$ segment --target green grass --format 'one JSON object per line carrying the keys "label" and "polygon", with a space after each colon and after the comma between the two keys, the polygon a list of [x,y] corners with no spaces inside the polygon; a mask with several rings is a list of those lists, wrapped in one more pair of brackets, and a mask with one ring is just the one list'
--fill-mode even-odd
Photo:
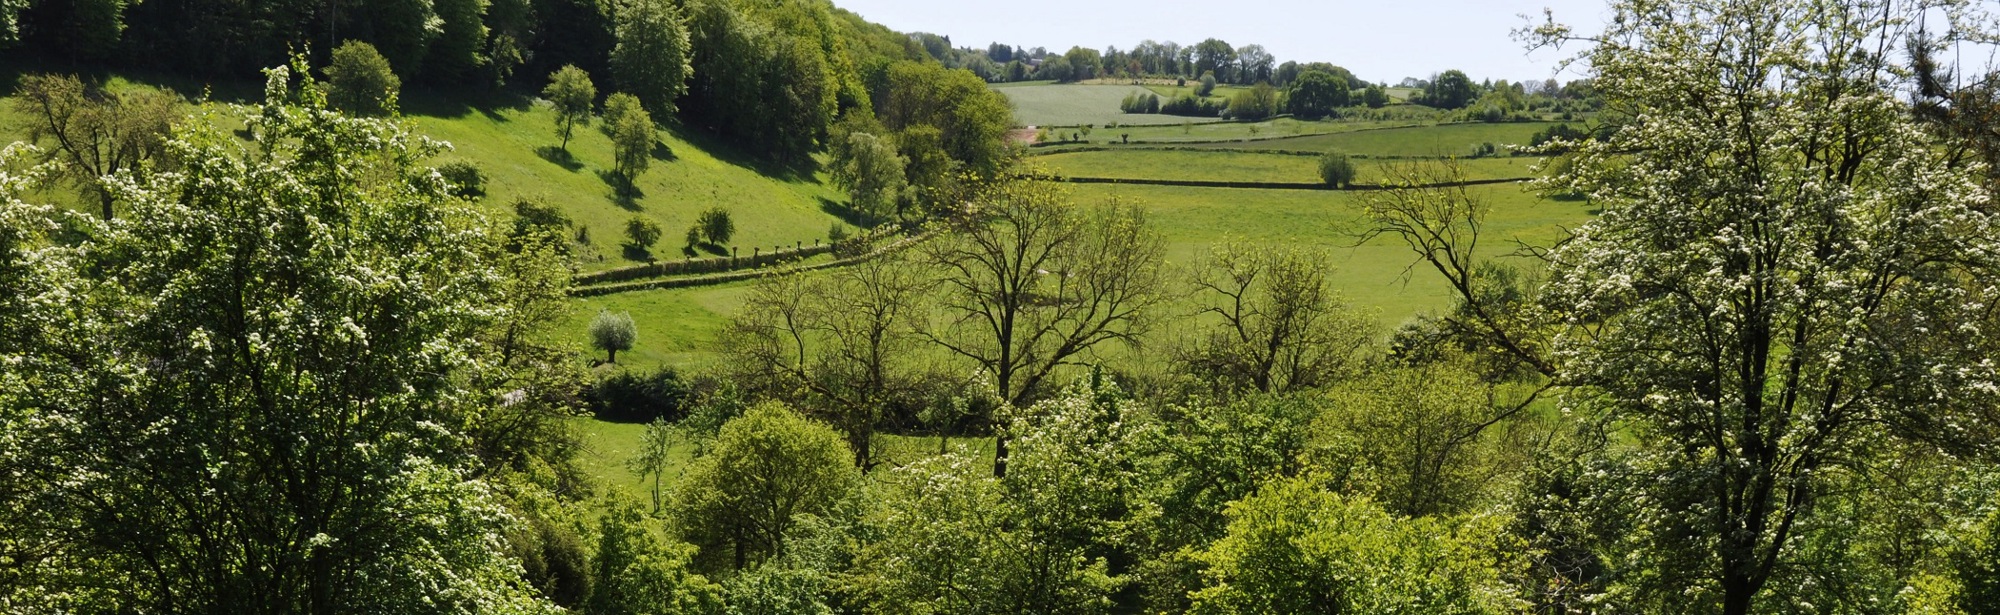
{"label": "green grass", "polygon": [[1491,142],[1499,148],[1509,144],[1527,145],[1533,134],[1555,124],[1547,122],[1526,122],[1521,123],[1470,123],[1360,131],[1264,140],[1246,143],[1193,144],[1189,147],[1216,149],[1265,150],[1344,151],[1348,153],[1378,156],[1467,156],[1475,145]]}
{"label": "green grass", "polygon": [[653,251],[659,258],[677,258],[683,234],[701,210],[720,205],[731,211],[738,232],[732,242],[747,254],[753,246],[790,245],[824,237],[835,219],[822,205],[845,202],[846,196],[817,176],[760,167],[754,162],[729,157],[726,146],[707,148],[682,131],[665,130],[650,169],[636,182],[643,196],[627,202],[619,200],[603,175],[612,165],[610,140],[593,126],[578,128],[568,147],[575,161],[567,167],[546,157],[560,143],[553,130],[553,112],[544,105],[523,105],[485,110],[462,109],[409,117],[420,132],[452,143],[456,151],[445,157],[474,160],[488,176],[486,200],[497,213],[518,197],[540,198],[560,205],[587,232],[592,248],[580,265],[585,271],[630,265],[620,246],[626,221],[639,215],[658,222],[667,232]]}
{"label": "green grass", "polygon": [[[1081,185],[1074,187],[1077,202],[1097,202],[1113,196],[1142,204],[1167,243],[1169,263],[1187,264],[1217,243],[1238,240],[1327,251],[1334,269],[1332,283],[1357,305],[1375,309],[1384,327],[1397,325],[1418,312],[1449,307],[1451,296],[1440,278],[1426,266],[1411,268],[1415,256],[1398,239],[1382,237],[1356,245],[1360,234],[1367,229],[1359,201],[1365,193],[1321,191],[1220,189],[1134,185]],[[1586,218],[1584,204],[1546,200],[1524,192],[1518,185],[1476,187],[1472,191],[1491,206],[1481,249],[1491,257],[1513,250],[1515,240],[1546,246],[1559,237],[1560,227],[1573,226]]]}
{"label": "green grass", "polygon": [[[1135,179],[1307,183],[1319,181],[1318,157],[1237,151],[1197,150],[1139,150],[1135,149],[1053,153],[1032,158],[1052,172],[1066,176]],[[1500,179],[1532,176],[1531,167],[1539,159],[1522,157],[1460,159],[1460,166],[1468,179]],[[1382,178],[1381,166],[1405,161],[1360,159],[1356,161],[1359,183],[1376,183]]]}
{"label": "green grass", "polygon": [[1189,118],[1152,114],[1124,114],[1119,107],[1125,97],[1143,88],[1129,85],[1013,85],[996,89],[1006,95],[1015,108],[1015,123],[1025,126],[1068,126],[1091,125],[1103,126],[1113,122],[1121,124],[1178,124]]}
{"label": "green grass", "polygon": [[638,335],[633,349],[620,353],[619,364],[629,367],[648,367],[664,365],[688,368],[717,359],[724,327],[742,305],[752,282],[741,283],[692,288],[640,291],[577,299],[568,323],[560,330],[573,331],[579,347],[590,348],[587,332],[589,323],[601,309],[631,313]]}
{"label": "green grass", "polygon": [[1126,125],[1122,123],[1117,127],[1101,127],[1093,132],[1087,140],[1101,144],[1121,143],[1127,137],[1133,142],[1164,143],[1180,143],[1196,141],[1274,139],[1285,137],[1338,133],[1362,130],[1408,126],[1418,122],[1406,121],[1331,120],[1309,121],[1287,117],[1257,122],[1220,122],[1205,118],[1181,118],[1185,121],[1162,125]]}
{"label": "green grass", "polygon": [[[577,459],[585,472],[600,479],[608,490],[640,501],[651,503],[652,483],[649,477],[642,477],[630,468],[629,461],[637,457],[641,451],[646,424],[607,422],[589,418],[577,418],[571,420],[585,447]],[[680,471],[691,458],[692,448],[684,443],[670,448],[669,461],[670,469],[662,475],[662,491],[670,488]]]}
{"label": "green grass", "polygon": [[[650,477],[643,477],[631,470],[627,462],[640,454],[646,425],[633,423],[612,423],[589,418],[578,418],[571,421],[585,447],[578,459],[583,471],[598,478],[609,491],[637,501],[650,503],[653,485]],[[940,444],[936,437],[877,434],[872,448],[878,470],[900,466],[937,454]],[[944,443],[946,450],[975,457],[990,465],[994,448],[993,439],[985,437],[950,437]],[[670,450],[668,467],[659,480],[663,493],[671,490],[693,457],[693,446],[678,442]]]}

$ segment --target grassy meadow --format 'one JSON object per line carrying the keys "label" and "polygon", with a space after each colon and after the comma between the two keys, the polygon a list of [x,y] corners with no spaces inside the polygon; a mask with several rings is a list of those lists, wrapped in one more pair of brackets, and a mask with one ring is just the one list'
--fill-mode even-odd
{"label": "grassy meadow", "polygon": [[1534,133],[1547,129],[1554,122],[1521,122],[1517,123],[1463,123],[1379,130],[1366,130],[1261,140],[1247,143],[1216,143],[1190,144],[1189,147],[1216,149],[1318,151],[1336,151],[1373,156],[1425,157],[1468,156],[1474,147],[1483,143],[1491,143],[1501,149],[1508,145],[1527,145]]}
{"label": "grassy meadow", "polygon": [[1142,87],[1127,85],[1062,85],[1044,84],[1018,85],[998,88],[1015,107],[1015,123],[1025,126],[1056,126],[1105,125],[1112,123],[1137,125],[1150,124],[1178,124],[1191,118],[1154,114],[1125,114],[1119,109],[1123,99],[1134,92],[1144,91]]}
{"label": "grassy meadow", "polygon": [[[1110,150],[1050,153],[1032,158],[1032,162],[1055,174],[1073,177],[1113,178],[1122,179],[1308,183],[1320,181],[1317,157],[1252,151],[1212,150]],[[1497,179],[1530,177],[1538,158],[1522,157],[1492,157],[1457,160],[1467,179]],[[1384,175],[1381,167],[1412,161],[1355,159],[1359,183],[1377,183]]]}
{"label": "grassy meadow", "polygon": [[702,210],[720,205],[731,212],[737,230],[734,244],[747,254],[753,246],[788,245],[824,237],[837,218],[826,210],[829,204],[845,203],[847,197],[815,171],[771,168],[734,156],[727,146],[675,129],[663,130],[650,169],[638,178],[639,197],[628,200],[618,198],[607,179],[612,163],[612,143],[594,126],[576,128],[567,158],[556,151],[553,112],[545,104],[525,104],[487,109],[460,109],[407,116],[420,132],[451,143],[456,150],[444,157],[476,161],[488,177],[486,202],[498,213],[519,196],[541,199],[560,205],[586,232],[592,249],[579,264],[584,271],[631,265],[620,247],[626,222],[637,215],[655,220],[667,232],[653,252],[661,258],[678,258],[682,235]]}

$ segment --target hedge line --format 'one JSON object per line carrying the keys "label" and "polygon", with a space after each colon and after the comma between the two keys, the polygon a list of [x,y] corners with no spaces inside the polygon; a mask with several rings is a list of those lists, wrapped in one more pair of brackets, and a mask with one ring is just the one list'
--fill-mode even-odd
{"label": "hedge line", "polygon": [[[1301,183],[1289,182],[1255,182],[1188,180],[1045,176],[1034,176],[1029,179],[1087,184],[1122,184],[1244,189],[1311,190],[1337,190],[1322,182]],[[1510,178],[1470,180],[1455,182],[1444,182],[1414,186],[1422,188],[1457,187],[1526,182],[1534,178]],[[1344,190],[1368,191],[1404,187],[1373,184],[1353,184]]]}
{"label": "hedge line", "polygon": [[748,280],[766,275],[804,272],[850,265],[886,255],[905,248],[929,237],[931,233],[926,233],[908,237],[861,255],[815,264],[781,269],[751,269],[704,275],[678,277],[612,284],[573,287],[569,294],[574,297],[588,297],[635,291],[706,286]]}

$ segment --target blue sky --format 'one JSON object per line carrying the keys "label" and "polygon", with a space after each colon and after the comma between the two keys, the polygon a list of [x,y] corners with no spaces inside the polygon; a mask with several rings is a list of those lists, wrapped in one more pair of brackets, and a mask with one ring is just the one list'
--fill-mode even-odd
{"label": "blue sky", "polygon": [[[1604,20],[1603,0],[1337,0],[1307,1],[1253,0],[1189,1],[1003,0],[999,2],[969,2],[961,0],[834,0],[835,4],[898,31],[947,34],[956,46],[983,47],[994,40],[1027,48],[1041,46],[1060,53],[1076,44],[1101,50],[1109,44],[1126,50],[1145,38],[1191,44],[1213,36],[1237,46],[1262,44],[1281,61],[1327,61],[1346,67],[1365,80],[1395,82],[1406,76],[1422,77],[1456,67],[1479,79],[1541,79],[1550,77],[1559,60],[1576,50],[1529,52],[1509,34],[1525,23],[1518,15],[1540,16],[1545,7],[1581,32],[1596,32]],[[1580,77],[1574,69],[1555,78],[1565,81]]]}

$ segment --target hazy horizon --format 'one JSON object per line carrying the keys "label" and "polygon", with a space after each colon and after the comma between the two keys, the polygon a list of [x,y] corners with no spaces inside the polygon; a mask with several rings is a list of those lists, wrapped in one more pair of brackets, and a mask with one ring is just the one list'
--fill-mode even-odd
{"label": "hazy horizon", "polygon": [[967,8],[991,5],[874,0],[834,0],[837,6],[902,32],[926,32],[949,36],[954,46],[982,48],[995,41],[1024,48],[1043,47],[1058,53],[1078,45],[1100,50],[1109,45],[1128,50],[1144,39],[1189,45],[1214,36],[1237,47],[1260,43],[1280,61],[1325,61],[1348,68],[1364,80],[1394,83],[1406,77],[1424,77],[1448,69],[1461,69],[1476,79],[1574,79],[1583,76],[1574,69],[1555,74],[1556,66],[1577,49],[1529,51],[1509,34],[1527,23],[1519,15],[1528,15],[1539,21],[1544,8],[1553,9],[1557,20],[1591,32],[1603,23],[1604,3],[1600,0],[1449,0],[1404,3],[1249,0],[1223,5],[1176,0],[1141,2],[1059,2],[1051,0],[1015,0],[1004,10]]}

